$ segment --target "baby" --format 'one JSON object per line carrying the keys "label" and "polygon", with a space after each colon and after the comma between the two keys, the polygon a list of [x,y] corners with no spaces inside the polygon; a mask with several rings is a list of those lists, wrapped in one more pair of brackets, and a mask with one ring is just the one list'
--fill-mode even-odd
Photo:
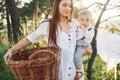
{"label": "baby", "polygon": [[80,35],[82,34],[79,34],[79,30],[82,30],[83,36],[82,38],[77,40],[76,49],[75,50],[74,57],[74,61],[76,69],[76,73],[75,80],[79,80],[83,75],[83,72],[82,65],[83,67],[82,62],[82,56],[86,54],[91,48],[91,43],[94,36],[94,28],[95,27],[91,26],[92,22],[92,13],[91,15],[90,11],[86,10],[81,10],[78,14],[78,21],[80,25],[78,26],[78,30],[77,31],[78,35]]}

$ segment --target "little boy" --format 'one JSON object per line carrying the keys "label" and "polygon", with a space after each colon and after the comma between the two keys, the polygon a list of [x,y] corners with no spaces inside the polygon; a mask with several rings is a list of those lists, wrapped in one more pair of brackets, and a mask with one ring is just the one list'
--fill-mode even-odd
{"label": "little boy", "polygon": [[83,75],[82,60],[82,56],[88,52],[89,52],[89,50],[91,47],[91,43],[94,36],[94,29],[92,25],[91,27],[92,19],[92,13],[91,15],[90,11],[86,10],[81,10],[78,14],[78,21],[80,25],[78,26],[78,30],[77,31],[78,35],[80,35],[82,34],[79,34],[79,30],[82,30],[83,36],[82,38],[77,40],[77,42],[75,51],[74,55],[75,53],[74,57],[74,61],[76,69],[76,73],[75,80],[79,80]]}

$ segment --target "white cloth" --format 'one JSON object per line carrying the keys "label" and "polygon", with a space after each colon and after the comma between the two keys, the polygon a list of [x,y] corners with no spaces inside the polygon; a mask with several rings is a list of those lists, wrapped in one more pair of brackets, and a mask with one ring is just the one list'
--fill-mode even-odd
{"label": "white cloth", "polygon": [[78,25],[76,32],[77,41],[78,40],[79,40],[84,37],[83,32],[81,28],[80,29]]}
{"label": "white cloth", "polygon": [[[77,40],[81,39],[82,37],[83,39],[83,36],[86,38],[83,40],[89,44],[91,43],[94,36],[94,27],[92,26],[87,27],[86,32],[87,33],[83,34],[81,27],[80,29],[79,27],[78,25],[77,32]],[[80,34],[80,35],[79,36],[79,34]]]}
{"label": "white cloth", "polygon": [[[58,45],[61,49],[61,60],[59,74],[59,80],[74,80],[75,74],[75,68],[73,59],[74,55],[74,53],[76,42],[76,25],[77,27],[75,20],[71,20],[73,21],[69,22],[69,24],[71,28],[69,34],[66,33],[59,28],[58,27],[59,31],[58,37],[57,39],[57,43]],[[37,39],[44,35],[46,38],[47,41],[48,39],[48,30],[49,22],[43,22],[38,28],[38,29],[34,31],[34,32],[27,36],[27,39],[34,43],[34,41],[35,43]],[[84,80],[84,77],[83,77],[79,80]]]}
{"label": "white cloth", "polygon": [[107,73],[109,71],[119,63],[120,59],[120,36],[115,34],[113,34],[101,29],[98,29],[97,40],[97,52],[102,59],[106,62],[107,66]]}
{"label": "white cloth", "polygon": [[94,36],[94,27],[93,26],[89,26],[87,29],[85,36],[85,37],[84,41],[88,43],[91,43]]}

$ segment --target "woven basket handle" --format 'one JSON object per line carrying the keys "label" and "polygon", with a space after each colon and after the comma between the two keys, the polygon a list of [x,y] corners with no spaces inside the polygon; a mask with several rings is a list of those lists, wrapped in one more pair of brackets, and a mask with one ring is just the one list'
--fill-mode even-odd
{"label": "woven basket handle", "polygon": [[57,57],[52,51],[48,50],[40,50],[38,51],[33,53],[27,58],[30,60],[32,60],[34,56],[38,55],[40,53],[44,52],[45,54],[48,53],[46,54],[51,54],[55,57],[55,61]]}

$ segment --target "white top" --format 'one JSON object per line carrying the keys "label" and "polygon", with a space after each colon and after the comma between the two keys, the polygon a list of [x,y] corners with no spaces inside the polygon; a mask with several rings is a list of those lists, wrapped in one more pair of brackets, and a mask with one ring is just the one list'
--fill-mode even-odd
{"label": "white top", "polygon": [[[58,33],[57,43],[60,48],[61,48],[61,60],[60,65],[59,76],[59,80],[74,80],[75,72],[74,59],[73,61],[74,56],[74,52],[76,44],[76,32],[77,26],[76,21],[72,19],[71,23],[70,21],[69,24],[71,28],[69,33],[66,33],[59,28],[58,27],[59,35]],[[27,39],[31,41],[32,43],[36,42],[36,40],[43,36],[47,37],[46,38],[46,41],[48,41],[48,34],[49,22],[43,22],[36,30],[29,35],[28,34]],[[82,77],[80,80],[84,80]]]}
{"label": "white top", "polygon": [[[87,27],[86,33],[84,35],[85,39],[83,40],[89,44],[91,43],[94,36],[94,27],[92,26],[88,26],[90,27]],[[78,41],[83,34],[82,29],[78,27],[77,30],[77,39]]]}
{"label": "white top", "polygon": [[87,29],[85,36],[84,42],[85,40],[87,43],[91,43],[94,36],[94,27],[93,26],[89,26]]}

